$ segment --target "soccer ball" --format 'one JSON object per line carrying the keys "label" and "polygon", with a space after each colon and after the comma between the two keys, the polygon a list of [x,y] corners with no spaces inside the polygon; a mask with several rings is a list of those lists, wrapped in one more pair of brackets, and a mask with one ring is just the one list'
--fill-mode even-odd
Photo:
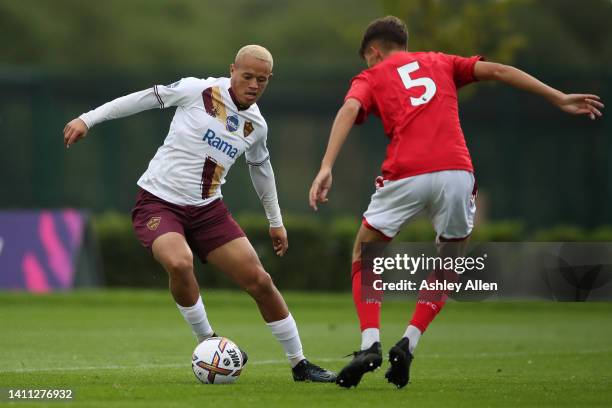
{"label": "soccer ball", "polygon": [[211,337],[202,342],[195,348],[192,358],[192,369],[197,379],[203,383],[208,384],[223,384],[232,383],[236,381],[240,375],[244,364],[242,353],[238,347],[233,342],[226,338],[222,337]]}

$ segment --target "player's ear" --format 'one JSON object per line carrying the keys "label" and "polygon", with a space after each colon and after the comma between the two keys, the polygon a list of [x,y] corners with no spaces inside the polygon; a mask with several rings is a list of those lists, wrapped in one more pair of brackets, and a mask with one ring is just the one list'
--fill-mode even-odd
{"label": "player's ear", "polygon": [[373,47],[374,53],[379,60],[382,60],[384,56],[384,54],[383,50],[379,47]]}
{"label": "player's ear", "polygon": [[231,64],[230,65],[230,74],[233,74],[235,70],[235,64],[233,63]]}

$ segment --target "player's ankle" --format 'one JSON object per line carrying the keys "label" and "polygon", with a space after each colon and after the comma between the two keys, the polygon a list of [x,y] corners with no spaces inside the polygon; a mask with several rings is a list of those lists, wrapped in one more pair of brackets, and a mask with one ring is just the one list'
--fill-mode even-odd
{"label": "player's ankle", "polygon": [[371,327],[372,328],[367,328],[363,330],[361,334],[362,336],[362,340],[360,349],[363,350],[369,349],[373,344],[380,341],[380,332],[379,328],[375,328]]}
{"label": "player's ankle", "polygon": [[197,334],[195,335],[198,342],[199,343],[203,342],[204,341],[209,338],[213,337],[215,334],[215,332],[213,331],[208,332],[210,333],[201,334]]}
{"label": "player's ankle", "polygon": [[301,361],[305,360],[305,357],[302,353],[302,355],[291,358],[289,358],[289,362],[292,368],[296,367]]}
{"label": "player's ankle", "polygon": [[409,351],[412,355],[413,354],[422,334],[421,330],[415,326],[411,324],[407,328],[403,336],[403,338],[407,338],[409,341]]}

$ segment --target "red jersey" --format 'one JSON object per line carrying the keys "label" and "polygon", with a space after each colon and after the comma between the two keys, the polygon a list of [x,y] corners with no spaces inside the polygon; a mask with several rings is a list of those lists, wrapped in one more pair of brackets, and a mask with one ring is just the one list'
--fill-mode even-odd
{"label": "red jersey", "polygon": [[446,170],[465,170],[473,172],[471,159],[459,121],[457,89],[476,80],[473,74],[475,63],[483,58],[479,56],[467,58],[433,52],[396,52],[373,67],[363,71],[352,79],[351,87],[344,99],[354,98],[361,103],[361,109],[356,120],[357,124],[363,123],[368,114],[373,113],[382,119],[385,132],[390,139],[382,169],[383,177],[388,180],[395,180],[420,174]]}

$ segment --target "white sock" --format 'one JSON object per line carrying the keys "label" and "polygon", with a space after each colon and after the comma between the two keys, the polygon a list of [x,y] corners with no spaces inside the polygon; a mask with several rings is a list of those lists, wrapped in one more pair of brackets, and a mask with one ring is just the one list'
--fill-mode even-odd
{"label": "white sock", "polygon": [[380,342],[380,330],[376,328],[368,328],[363,330],[361,334],[362,335],[361,350],[369,349],[375,342]]}
{"label": "white sock", "polygon": [[266,323],[270,329],[272,333],[281,344],[292,367],[294,367],[305,358],[303,352],[302,346],[296,324],[291,314],[289,314],[286,318],[275,322]]}
{"label": "white sock", "polygon": [[420,330],[416,327],[412,325],[409,325],[406,330],[403,337],[405,337],[409,339],[409,350],[411,354],[413,354],[415,349],[422,334]]}
{"label": "white sock", "polygon": [[210,337],[214,332],[208,320],[201,296],[200,295],[196,303],[196,304],[190,307],[184,307],[177,304],[179,310],[187,322],[191,325],[193,334],[197,337],[198,342],[201,342]]}

